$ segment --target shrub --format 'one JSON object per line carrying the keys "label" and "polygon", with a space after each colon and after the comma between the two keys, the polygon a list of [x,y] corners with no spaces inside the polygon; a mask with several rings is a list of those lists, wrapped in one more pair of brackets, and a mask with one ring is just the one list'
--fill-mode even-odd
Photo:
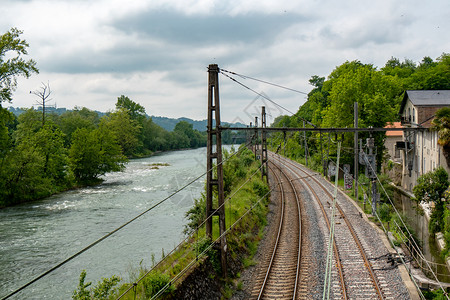
{"label": "shrub", "polygon": [[[144,292],[145,292],[146,297],[150,298],[156,294],[170,282],[170,277],[168,274],[164,274],[158,271],[151,273],[143,279]],[[172,285],[168,285],[170,286],[163,292],[163,294],[167,294],[173,291],[174,289]]]}

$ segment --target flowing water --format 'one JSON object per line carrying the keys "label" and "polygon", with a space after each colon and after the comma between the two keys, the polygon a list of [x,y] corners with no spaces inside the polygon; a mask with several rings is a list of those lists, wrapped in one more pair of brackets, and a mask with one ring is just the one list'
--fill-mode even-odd
{"label": "flowing water", "polygon": [[[124,172],[106,174],[104,183],[98,186],[69,191],[43,200],[0,210],[0,299],[45,271],[139,214],[205,172],[206,168],[206,148],[169,152],[147,158],[131,160]],[[103,277],[109,277],[115,274],[127,280],[131,269],[137,269],[140,263],[147,267],[152,265],[152,253],[158,261],[164,250],[166,254],[182,240],[186,211],[193,205],[193,199],[199,197],[204,187],[204,177],[112,236],[27,288],[11,299],[70,299],[73,291],[77,288],[79,275],[84,268],[87,272],[87,281],[97,282]],[[158,163],[169,164],[165,166],[154,167]]]}

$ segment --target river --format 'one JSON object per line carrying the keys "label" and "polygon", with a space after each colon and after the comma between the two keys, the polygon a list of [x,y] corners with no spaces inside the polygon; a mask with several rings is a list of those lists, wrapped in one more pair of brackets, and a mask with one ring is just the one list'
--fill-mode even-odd
{"label": "river", "polygon": [[[206,171],[206,148],[178,151],[164,153],[147,158],[130,160],[124,172],[106,174],[104,183],[98,186],[69,191],[38,201],[0,210],[0,298],[31,280],[40,274],[134,217]],[[158,261],[163,251],[167,253],[182,240],[186,211],[193,205],[193,199],[199,197],[204,187],[205,176],[187,188],[112,236],[27,288],[10,299],[69,299],[76,288],[81,271],[86,268],[88,281],[95,283],[103,277],[115,275],[128,279],[131,270],[138,268],[141,261],[144,266],[151,266],[153,253]],[[155,167],[159,163],[169,165]]]}

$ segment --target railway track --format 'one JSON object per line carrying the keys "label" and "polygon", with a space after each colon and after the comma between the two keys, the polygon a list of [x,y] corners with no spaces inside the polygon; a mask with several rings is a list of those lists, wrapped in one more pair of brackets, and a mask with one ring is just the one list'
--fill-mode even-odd
{"label": "railway track", "polygon": [[[367,256],[361,242],[342,208],[337,203],[337,210],[335,232],[335,242],[333,246],[334,252],[333,262],[336,267],[331,281],[332,287],[332,298],[337,299],[385,299],[377,277],[374,272],[372,265]],[[329,230],[330,227],[331,211],[330,209],[333,197],[329,190],[315,178],[313,173],[309,170],[284,158],[277,158],[281,169],[287,170],[290,174],[291,182],[295,180],[302,182],[312,195],[318,205]]]}
{"label": "railway track", "polygon": [[293,184],[284,173],[277,174],[273,172],[275,179],[277,183],[280,195],[281,212],[277,223],[278,227],[271,254],[266,257],[265,268],[262,268],[258,275],[255,286],[250,299],[296,299],[297,293],[302,252],[301,233],[302,229],[301,218],[301,209],[298,194]]}

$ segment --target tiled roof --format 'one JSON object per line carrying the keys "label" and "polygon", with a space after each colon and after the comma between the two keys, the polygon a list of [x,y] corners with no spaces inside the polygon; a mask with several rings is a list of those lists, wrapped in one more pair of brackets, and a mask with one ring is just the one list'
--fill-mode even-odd
{"label": "tiled roof", "polygon": [[[386,131],[386,136],[396,137],[404,135],[403,134],[403,132],[401,131]],[[402,122],[392,122],[392,124],[388,124],[385,128],[402,128],[401,123]]]}

